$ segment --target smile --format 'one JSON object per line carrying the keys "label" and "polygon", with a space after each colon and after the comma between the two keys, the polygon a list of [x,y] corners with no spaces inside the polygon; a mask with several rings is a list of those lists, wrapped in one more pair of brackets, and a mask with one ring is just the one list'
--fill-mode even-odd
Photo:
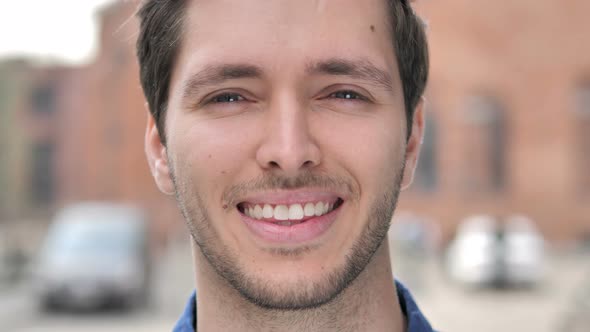
{"label": "smile", "polygon": [[282,245],[300,245],[317,241],[331,228],[344,204],[345,200],[339,196],[331,193],[319,192],[297,191],[299,192],[276,192],[263,194],[245,199],[236,206],[240,216],[246,227],[256,237],[264,242]]}
{"label": "smile", "polygon": [[342,203],[342,199],[336,197],[336,200],[330,201],[306,202],[292,204],[288,205],[284,204],[271,204],[267,203],[261,204],[242,203],[237,206],[240,212],[251,218],[258,220],[262,220],[284,226],[289,226],[303,222],[314,217],[319,217],[327,214],[339,207]]}

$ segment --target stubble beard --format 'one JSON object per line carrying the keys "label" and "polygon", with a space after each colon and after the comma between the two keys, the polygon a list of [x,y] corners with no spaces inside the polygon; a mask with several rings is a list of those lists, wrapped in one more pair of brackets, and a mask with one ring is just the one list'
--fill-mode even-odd
{"label": "stubble beard", "polygon": [[[403,161],[401,167],[392,180],[393,185],[385,189],[372,204],[366,222],[366,226],[346,256],[344,264],[328,272],[325,277],[314,283],[308,279],[298,280],[289,284],[272,285],[263,277],[250,274],[239,264],[239,254],[224,244],[213,227],[205,204],[195,189],[198,186],[179,183],[171,170],[175,191],[176,199],[194,241],[209,264],[220,278],[224,280],[246,300],[262,309],[288,311],[311,309],[319,307],[336,299],[359,275],[367,266],[387,235],[393,213],[396,207],[405,166]],[[288,253],[280,250],[276,252],[286,256],[298,253]],[[307,181],[300,181],[301,187],[305,187]],[[302,250],[304,256],[307,252],[313,250]]]}

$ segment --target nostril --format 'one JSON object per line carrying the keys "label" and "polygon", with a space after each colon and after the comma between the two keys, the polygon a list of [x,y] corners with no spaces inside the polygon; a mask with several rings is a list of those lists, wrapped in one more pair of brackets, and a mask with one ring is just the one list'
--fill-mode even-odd
{"label": "nostril", "polygon": [[312,167],[314,164],[315,163],[310,160],[308,160],[303,163],[303,167]]}
{"label": "nostril", "polygon": [[270,161],[269,163],[269,167],[272,168],[280,168],[279,164],[278,163],[274,161]]}

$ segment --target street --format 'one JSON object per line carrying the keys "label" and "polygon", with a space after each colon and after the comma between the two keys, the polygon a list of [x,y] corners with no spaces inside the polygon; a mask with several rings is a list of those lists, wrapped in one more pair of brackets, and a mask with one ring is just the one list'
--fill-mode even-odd
{"label": "street", "polygon": [[173,245],[162,256],[157,258],[155,268],[151,303],[147,307],[128,312],[106,311],[94,313],[83,313],[69,312],[47,313],[40,310],[34,294],[29,284],[25,282],[20,283],[17,287],[8,287],[0,285],[0,332],[9,332],[84,331],[92,332],[97,331],[136,331],[140,332],[163,331],[171,331],[181,313],[194,286],[192,280],[193,270],[189,244],[179,241]]}
{"label": "street", "polygon": [[24,319],[11,327],[6,327],[6,331],[34,332],[57,331],[80,331],[82,330],[90,332],[99,331],[137,331],[141,332],[158,331],[170,331],[174,323],[174,318],[155,317],[149,312],[138,312],[129,314],[111,313],[90,314],[82,315],[60,314],[49,315],[36,313]]}
{"label": "street", "polygon": [[[419,305],[435,328],[440,331],[465,332],[493,332],[504,331],[559,332],[590,331],[590,325],[578,330],[565,328],[565,322],[575,308],[575,297],[581,293],[582,287],[590,288],[583,283],[589,282],[590,262],[587,254],[552,254],[548,254],[547,277],[544,283],[537,288],[514,290],[508,289],[470,290],[449,282],[444,276],[440,265],[432,258],[422,263],[409,265],[398,257],[397,276],[411,288]],[[179,245],[160,258],[152,303],[148,308],[127,313],[111,312],[75,314],[71,313],[50,314],[39,311],[30,288],[23,284],[16,288],[0,288],[0,332],[80,331],[170,331],[183,308],[192,287],[192,266],[189,248],[185,245]]]}
{"label": "street", "polygon": [[[557,332],[590,331],[589,320],[585,321],[584,326],[576,325],[576,329],[567,327],[567,322],[572,314],[588,316],[589,312],[582,313],[575,303],[580,297],[590,294],[590,260],[587,254],[548,254],[547,273],[544,283],[533,289],[465,289],[457,285],[449,284],[434,265],[426,266],[423,274],[426,278],[422,288],[414,292],[419,305],[436,329],[443,331],[466,332],[472,331],[485,332],[513,331],[524,332]],[[589,303],[590,298],[586,298],[585,304]]]}

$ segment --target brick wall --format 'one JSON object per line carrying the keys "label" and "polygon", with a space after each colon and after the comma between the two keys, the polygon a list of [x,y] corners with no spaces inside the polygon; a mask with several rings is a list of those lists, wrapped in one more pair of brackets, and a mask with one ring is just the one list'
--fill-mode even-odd
{"label": "brick wall", "polygon": [[[575,189],[583,177],[577,164],[580,151],[573,146],[587,146],[585,153],[590,153],[590,141],[580,143],[574,129],[579,119],[575,115],[573,98],[580,83],[590,75],[590,38],[587,34],[590,28],[587,15],[590,11],[590,1],[529,0],[501,2],[474,0],[423,1],[416,2],[417,11],[428,21],[432,72],[428,92],[431,108],[441,124],[437,147],[442,182],[436,193],[425,198],[418,192],[413,192],[403,198],[402,208],[414,210],[439,219],[448,234],[459,220],[470,213],[485,212],[502,216],[514,213],[523,213],[532,217],[549,239],[557,241],[574,238],[590,231],[590,201]],[[505,118],[506,182],[503,190],[493,191],[483,189],[476,193],[461,186],[466,169],[477,166],[482,171],[478,154],[467,153],[465,147],[481,142],[482,147],[487,144],[465,122],[465,111],[469,112],[469,99],[475,96],[492,97],[501,103]]]}

